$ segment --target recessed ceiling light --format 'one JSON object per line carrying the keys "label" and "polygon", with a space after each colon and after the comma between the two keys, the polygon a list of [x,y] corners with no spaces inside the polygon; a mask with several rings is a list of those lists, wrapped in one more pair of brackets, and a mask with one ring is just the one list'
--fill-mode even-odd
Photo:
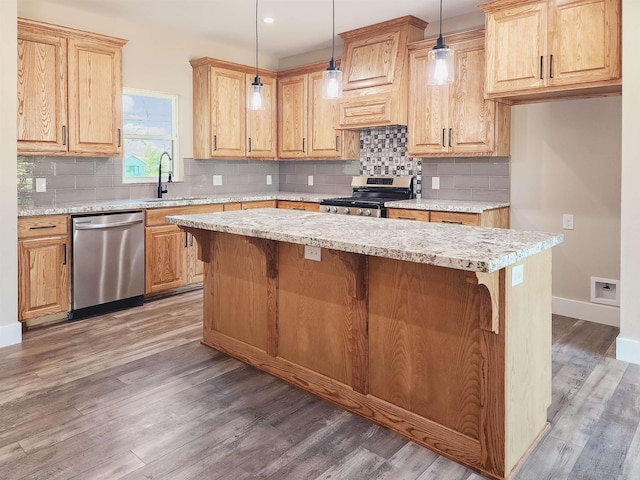
{"label": "recessed ceiling light", "polygon": [[274,18],[270,17],[264,17],[263,22],[269,24],[274,23]]}

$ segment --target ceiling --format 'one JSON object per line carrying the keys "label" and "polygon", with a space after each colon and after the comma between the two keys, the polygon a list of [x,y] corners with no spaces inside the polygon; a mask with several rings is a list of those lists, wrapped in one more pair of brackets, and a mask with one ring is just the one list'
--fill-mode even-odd
{"label": "ceiling", "polygon": [[[255,48],[255,0],[50,0],[54,3],[111,17],[133,20],[153,26],[219,42],[232,42],[240,48]],[[259,0],[258,7],[259,22],[258,27],[260,52],[278,58],[282,58],[302,53],[331,47],[332,0]],[[411,14],[432,24],[438,22],[440,4],[439,0],[335,0],[335,29],[338,33]],[[443,0],[443,28],[446,29],[446,19],[478,12],[478,0]],[[276,21],[270,25],[262,22],[264,16],[272,16]],[[338,37],[336,43],[341,43]]]}

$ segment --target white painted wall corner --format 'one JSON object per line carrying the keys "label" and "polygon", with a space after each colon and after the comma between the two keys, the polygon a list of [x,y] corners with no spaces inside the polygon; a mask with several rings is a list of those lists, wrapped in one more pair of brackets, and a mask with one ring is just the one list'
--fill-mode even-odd
{"label": "white painted wall corner", "polygon": [[580,301],[557,297],[552,297],[552,313],[569,317],[617,327],[620,327],[620,309],[617,307]]}
{"label": "white painted wall corner", "polygon": [[629,362],[629,363],[640,364],[640,342],[632,339],[624,338],[619,336],[616,340],[616,358],[619,360]]}
{"label": "white painted wall corner", "polygon": [[0,348],[17,344],[21,343],[22,339],[22,324],[17,322],[13,324],[2,326],[0,326]]}

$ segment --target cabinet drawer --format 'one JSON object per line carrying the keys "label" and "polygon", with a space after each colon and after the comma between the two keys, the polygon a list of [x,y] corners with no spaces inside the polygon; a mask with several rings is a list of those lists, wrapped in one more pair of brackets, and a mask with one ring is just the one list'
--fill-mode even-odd
{"label": "cabinet drawer", "polygon": [[50,215],[48,216],[28,217],[18,218],[18,238],[30,238],[57,235],[66,235],[68,231],[68,215]]}
{"label": "cabinet drawer", "polygon": [[480,214],[468,213],[448,212],[432,211],[430,217],[432,222],[446,223],[468,225],[475,226],[480,224]]}
{"label": "cabinet drawer", "polygon": [[204,205],[197,205],[151,209],[146,210],[146,226],[165,225],[166,223],[165,217],[172,215],[183,215],[220,212],[223,211],[223,204],[208,204]]}
{"label": "cabinet drawer", "polygon": [[287,201],[277,201],[277,208],[283,209],[298,210],[317,212],[319,211],[319,204],[311,202]]}
{"label": "cabinet drawer", "polygon": [[430,218],[430,212],[425,210],[403,209],[390,208],[388,211],[388,218],[396,219],[415,220],[420,221],[429,222]]}
{"label": "cabinet drawer", "polygon": [[390,98],[378,97],[380,98],[367,98],[347,101],[340,103],[340,126],[345,127],[358,127],[376,124],[392,124],[392,103]]}
{"label": "cabinet drawer", "polygon": [[252,209],[257,208],[276,208],[277,200],[266,200],[264,201],[242,202],[242,210]]}

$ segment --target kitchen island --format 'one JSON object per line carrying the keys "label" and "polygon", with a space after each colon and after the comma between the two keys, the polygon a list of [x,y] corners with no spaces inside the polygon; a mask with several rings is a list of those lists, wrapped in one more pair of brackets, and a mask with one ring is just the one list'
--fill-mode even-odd
{"label": "kitchen island", "polygon": [[395,431],[420,444],[494,479],[507,478],[546,428],[546,411],[551,399],[551,248],[562,241],[561,235],[486,228],[343,216],[271,209],[170,217],[166,219],[196,236],[205,265],[204,282],[203,343],[228,354]]}

